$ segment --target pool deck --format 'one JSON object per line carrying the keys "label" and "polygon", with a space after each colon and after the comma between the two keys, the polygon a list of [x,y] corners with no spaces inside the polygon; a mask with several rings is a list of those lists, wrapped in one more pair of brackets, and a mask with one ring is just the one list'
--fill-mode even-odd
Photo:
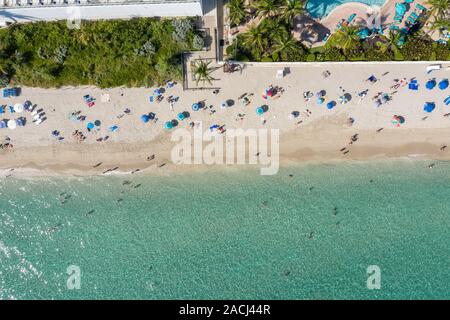
{"label": "pool deck", "polygon": [[[324,18],[320,22],[324,27],[328,28],[332,32],[336,29],[336,25],[343,19],[347,19],[351,14],[355,13],[357,16],[354,21],[358,24],[365,24],[370,15],[370,11],[373,10],[370,6],[356,2],[351,2],[339,6],[332,11]],[[404,1],[398,0],[387,0],[385,3],[380,9],[381,22],[386,32],[390,29],[385,27],[394,24],[395,8],[395,4]],[[416,4],[420,4],[427,8],[426,0],[415,0],[411,5],[409,10],[407,11],[401,24],[397,24],[400,28],[405,26],[405,22],[407,18],[416,8]]]}

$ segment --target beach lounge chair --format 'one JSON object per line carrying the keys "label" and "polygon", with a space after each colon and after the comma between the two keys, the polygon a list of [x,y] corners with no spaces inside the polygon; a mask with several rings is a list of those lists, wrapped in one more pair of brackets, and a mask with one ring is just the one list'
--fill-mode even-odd
{"label": "beach lounge chair", "polygon": [[431,65],[426,68],[427,74],[430,74],[432,71],[441,69],[442,66],[439,64],[434,64],[436,65]]}
{"label": "beach lounge chair", "polygon": [[444,102],[446,106],[450,105],[450,96],[447,96],[445,100],[444,101]]}

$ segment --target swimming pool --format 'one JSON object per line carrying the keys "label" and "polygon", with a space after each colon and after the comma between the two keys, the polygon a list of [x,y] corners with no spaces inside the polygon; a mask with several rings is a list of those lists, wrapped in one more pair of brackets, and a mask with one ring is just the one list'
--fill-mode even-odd
{"label": "swimming pool", "polygon": [[313,17],[320,18],[325,16],[335,8],[340,5],[345,3],[354,2],[358,2],[363,3],[369,5],[379,5],[379,6],[383,5],[386,0],[309,0],[307,4],[307,10]]}

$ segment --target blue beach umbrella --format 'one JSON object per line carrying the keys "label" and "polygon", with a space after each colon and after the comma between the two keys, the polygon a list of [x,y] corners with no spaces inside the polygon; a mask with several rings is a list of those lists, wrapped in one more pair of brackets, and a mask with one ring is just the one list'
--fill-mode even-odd
{"label": "blue beach umbrella", "polygon": [[95,127],[94,123],[90,122],[87,124],[87,129],[90,130],[91,130]]}
{"label": "blue beach umbrella", "polygon": [[430,113],[435,109],[435,103],[433,102],[426,102],[424,106],[424,110],[425,112]]}
{"label": "blue beach umbrella", "polygon": [[173,126],[172,121],[166,121],[164,125],[165,129],[168,129],[169,130],[173,128]]}
{"label": "blue beach umbrella", "polygon": [[336,102],[335,101],[331,101],[327,103],[327,106],[326,104],[327,109],[331,109],[335,107],[336,106]]}
{"label": "blue beach umbrella", "polygon": [[150,119],[150,117],[146,114],[142,115],[140,116],[142,117],[140,117],[143,123],[147,123]]}
{"label": "blue beach umbrella", "polygon": [[198,111],[200,108],[200,104],[198,103],[194,103],[192,106],[192,110],[194,111]]}
{"label": "blue beach umbrella", "polygon": [[258,107],[256,110],[256,114],[259,115],[263,115],[265,112],[263,107]]}
{"label": "blue beach umbrella", "polygon": [[448,88],[449,84],[449,80],[448,79],[444,79],[438,83],[440,84],[438,85],[440,90],[446,90],[444,89]]}
{"label": "blue beach umbrella", "polygon": [[426,88],[429,90],[433,89],[436,85],[436,81],[433,79],[429,80],[426,84]]}
{"label": "blue beach umbrella", "polygon": [[182,112],[180,113],[179,113],[177,117],[179,121],[180,120],[181,121],[185,119],[186,118],[183,112]]}

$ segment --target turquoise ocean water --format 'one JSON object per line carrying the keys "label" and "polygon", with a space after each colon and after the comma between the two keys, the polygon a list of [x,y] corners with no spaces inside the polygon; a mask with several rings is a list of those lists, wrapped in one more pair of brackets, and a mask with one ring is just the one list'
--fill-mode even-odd
{"label": "turquoise ocean water", "polygon": [[[428,162],[394,161],[390,162],[322,165],[307,165],[282,169],[276,176],[260,176],[257,169],[159,177],[138,176],[82,178],[78,179],[58,178],[23,180],[8,178],[0,181],[0,299],[72,298],[203,299],[287,299],[342,298],[347,299],[450,298],[450,163],[438,162],[432,170],[428,168]],[[366,286],[368,265],[378,265],[381,270],[381,290],[368,290]],[[67,290],[67,268],[72,264],[81,269],[81,289]]]}
{"label": "turquoise ocean water", "polygon": [[308,0],[307,5],[307,9],[310,14],[314,17],[320,18],[325,16],[338,6],[345,3],[352,2],[358,2],[363,3],[369,5],[373,5],[382,6],[387,0]]}

